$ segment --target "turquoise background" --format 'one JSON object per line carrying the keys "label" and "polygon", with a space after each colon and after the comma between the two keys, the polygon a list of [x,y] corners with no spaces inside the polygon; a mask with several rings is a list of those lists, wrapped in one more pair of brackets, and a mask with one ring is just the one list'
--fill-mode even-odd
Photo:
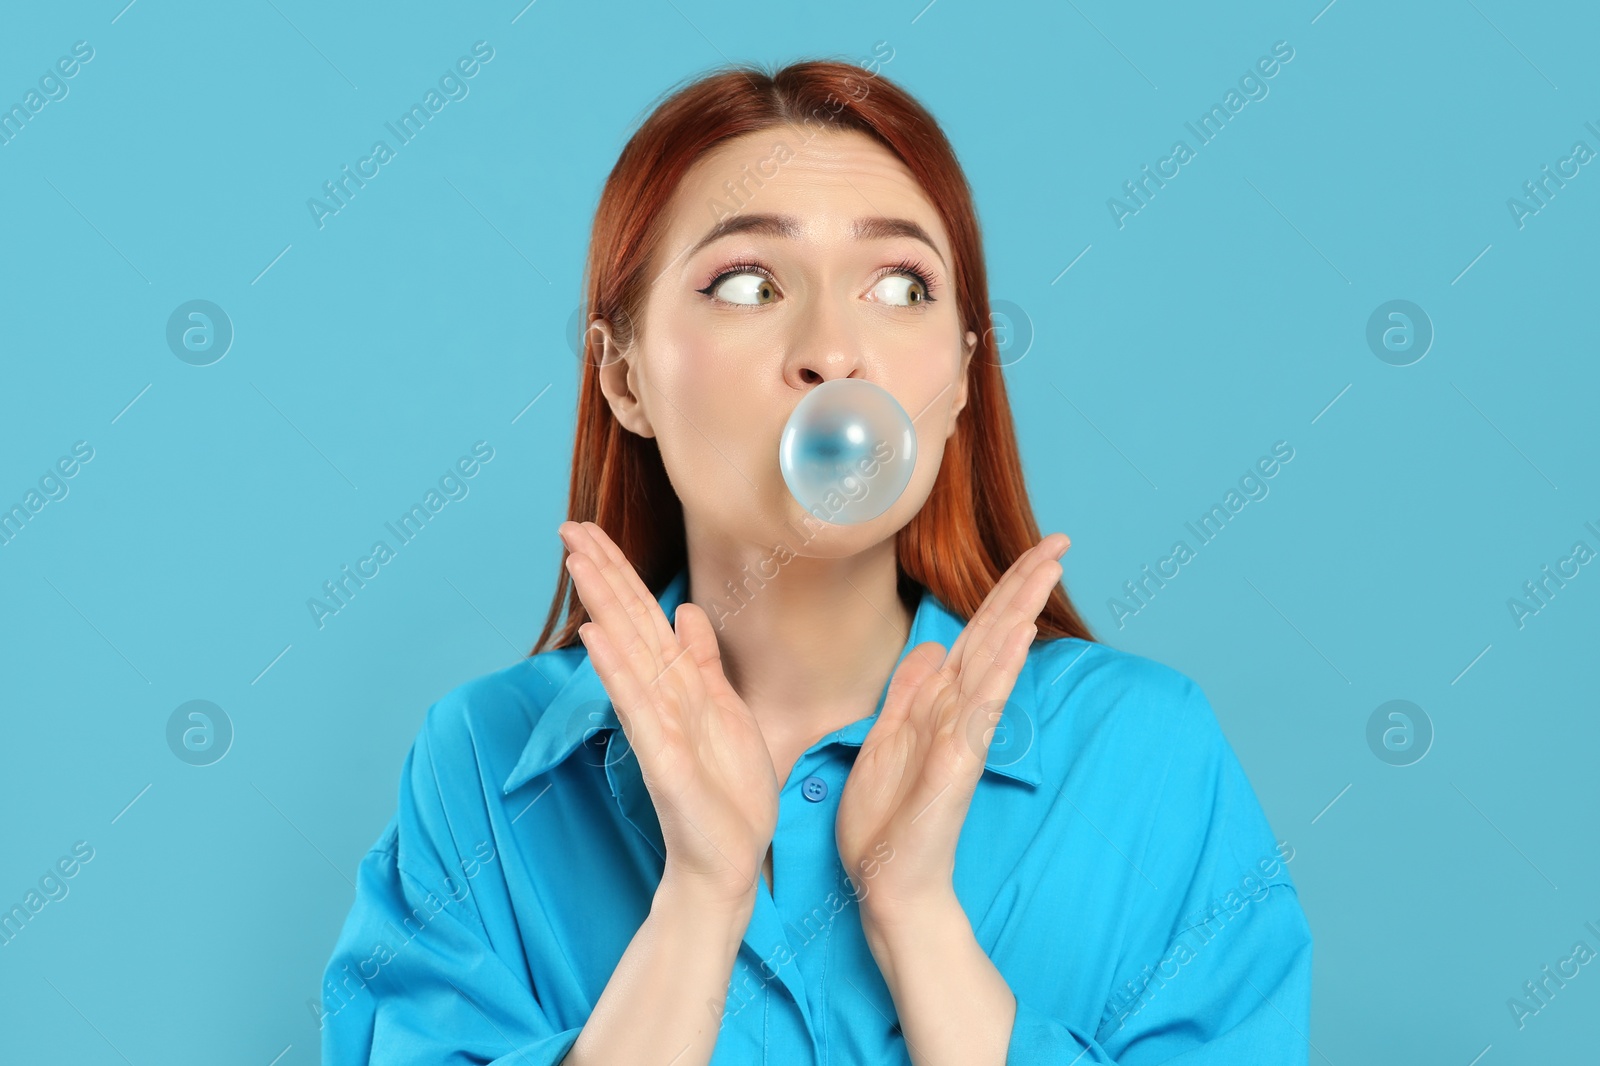
{"label": "turquoise background", "polygon": [[[1066,585],[1102,640],[1180,668],[1202,684],[1283,840],[1316,938],[1313,1063],[1594,1062],[1600,967],[1588,965],[1519,1029],[1506,1002],[1600,927],[1596,682],[1600,566],[1590,562],[1519,626],[1507,604],[1581,542],[1600,551],[1595,322],[1600,163],[1589,163],[1520,228],[1506,203],[1581,140],[1600,151],[1596,8],[1585,4],[1296,2],[1185,6],[932,3],[722,6],[697,0],[617,4],[108,3],[8,7],[0,22],[0,106],[10,107],[81,39],[95,54],[0,152],[4,255],[0,255],[0,507],[18,503],[78,440],[94,455],[0,552],[3,737],[0,909],[19,903],[79,840],[94,856],[0,953],[0,1059],[17,1062],[306,1064],[318,1060],[312,1000],[353,892],[355,867],[393,812],[400,765],[430,703],[458,683],[512,662],[534,642],[557,575],[577,370],[568,335],[594,203],[625,138],[662,92],[725,61],[893,57],[880,69],[926,102],[956,146],[978,197],[994,300],[1009,302],[1006,372],[1039,521],[1071,535]],[[481,440],[494,450],[467,488],[320,630],[305,605]],[[322,229],[305,205],[481,39],[494,59]],[[1280,40],[1294,50],[1266,87],[1120,229],[1106,203],[1177,140]],[[1109,602],[1156,562],[1280,440],[1294,457],[1176,576],[1120,625]],[[235,333],[220,361],[191,366],[167,345],[168,318],[197,298],[220,305]],[[1368,318],[1396,298],[1420,305],[1435,334],[1424,358],[1397,367],[1368,347]],[[196,698],[220,706],[235,732],[224,758],[200,767],[174,757],[167,721]],[[1422,759],[1394,766],[1366,738],[1373,711],[1394,698],[1418,705],[1435,734]]]}

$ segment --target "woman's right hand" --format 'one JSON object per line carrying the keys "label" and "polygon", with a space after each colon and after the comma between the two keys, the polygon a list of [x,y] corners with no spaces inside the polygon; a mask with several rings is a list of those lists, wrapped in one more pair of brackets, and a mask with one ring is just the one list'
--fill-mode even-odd
{"label": "woman's right hand", "polygon": [[706,612],[686,599],[676,611],[676,632],[624,554],[596,523],[567,521],[558,530],[569,551],[566,566],[590,619],[578,631],[635,753],[660,823],[667,853],[663,882],[714,905],[751,906],[777,821],[778,785],[769,750],[753,714],[725,678],[715,634]]}

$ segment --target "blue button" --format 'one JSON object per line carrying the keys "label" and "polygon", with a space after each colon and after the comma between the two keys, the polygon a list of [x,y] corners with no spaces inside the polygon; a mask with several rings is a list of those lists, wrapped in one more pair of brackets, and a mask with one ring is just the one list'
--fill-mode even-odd
{"label": "blue button", "polygon": [[813,775],[806,777],[802,783],[802,793],[807,800],[814,802],[820,801],[828,795],[828,786],[825,780],[817,776]]}

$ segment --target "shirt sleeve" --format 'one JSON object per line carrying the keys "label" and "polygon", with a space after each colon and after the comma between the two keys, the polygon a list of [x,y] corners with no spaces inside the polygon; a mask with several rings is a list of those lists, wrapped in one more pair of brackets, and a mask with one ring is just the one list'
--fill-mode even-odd
{"label": "shirt sleeve", "polygon": [[508,960],[493,948],[475,907],[476,878],[495,876],[497,857],[485,860],[483,848],[463,852],[445,815],[428,747],[426,726],[406,758],[398,810],[379,842],[359,863],[356,896],[325,972],[322,993],[322,1063],[335,1066],[555,1066],[566,1056],[582,1029],[557,1027],[544,1014],[520,958]]}
{"label": "shirt sleeve", "polygon": [[1165,746],[1160,772],[1129,792],[1154,796],[1150,831],[1139,861],[1160,886],[1129,898],[1126,905],[1141,917],[1127,941],[1107,1005],[1094,1035],[1081,1032],[1019,998],[1006,1061],[1008,1065],[1109,1063],[1121,1066],[1302,1066],[1308,1062],[1312,947],[1309,927],[1287,869],[1294,848],[1274,839],[1256,796],[1199,687],[1184,677],[1181,692],[1131,738],[1148,752]]}
{"label": "shirt sleeve", "polygon": [[1133,984],[1136,990],[1109,1008],[1097,1038],[1089,1037],[1018,998],[1006,1066],[1110,1064],[1117,1066],[1285,1066],[1308,1063],[1310,939],[1293,886],[1276,883],[1252,895],[1240,895],[1212,921],[1209,934],[1199,927],[1189,930]]}

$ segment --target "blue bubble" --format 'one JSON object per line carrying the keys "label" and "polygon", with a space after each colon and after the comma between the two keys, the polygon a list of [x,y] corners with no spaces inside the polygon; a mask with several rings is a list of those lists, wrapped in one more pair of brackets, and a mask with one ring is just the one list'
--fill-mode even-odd
{"label": "blue bubble", "polygon": [[882,515],[897,501],[910,480],[916,461],[916,437],[911,419],[889,391],[864,379],[840,378],[818,385],[798,403],[785,425],[779,444],[779,465],[790,492],[806,511],[827,522],[843,525],[861,523]]}

